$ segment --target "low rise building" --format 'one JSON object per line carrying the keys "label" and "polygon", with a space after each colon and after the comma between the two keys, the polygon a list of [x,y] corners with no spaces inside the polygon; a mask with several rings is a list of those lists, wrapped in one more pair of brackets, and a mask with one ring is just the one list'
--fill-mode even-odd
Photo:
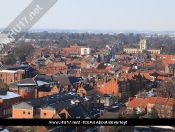
{"label": "low rise building", "polygon": [[16,104],[17,103],[21,102],[21,97],[20,95],[13,92],[7,91],[2,91],[1,89],[0,94],[0,118],[4,118],[11,117],[12,115],[12,105]]}

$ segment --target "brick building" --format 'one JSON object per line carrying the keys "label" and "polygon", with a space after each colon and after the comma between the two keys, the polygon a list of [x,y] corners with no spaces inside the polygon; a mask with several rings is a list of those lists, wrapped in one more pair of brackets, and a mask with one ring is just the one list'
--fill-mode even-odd
{"label": "brick building", "polygon": [[[56,94],[49,96],[36,99],[19,103],[20,104],[13,105],[13,113],[12,118],[52,118],[57,114],[62,118],[69,118],[67,117],[74,118],[75,118],[79,115],[76,116],[74,115],[79,114],[81,114],[79,116],[82,118],[85,118],[84,114],[80,113],[84,111],[84,112],[88,113],[88,110],[93,110],[95,107],[96,109],[101,106],[99,105],[100,101],[99,97],[94,96],[80,97],[77,94],[69,92],[70,93],[62,93]],[[75,106],[79,105],[78,106],[78,107]],[[78,113],[76,112],[79,111]],[[65,116],[68,115],[70,116]]]}
{"label": "brick building", "polygon": [[155,106],[156,109],[158,113],[160,118],[174,118],[175,116],[175,99],[171,98],[155,97],[150,97],[148,98],[147,109],[147,113],[149,113],[150,112],[152,107]]}
{"label": "brick building", "polygon": [[26,77],[27,77],[25,70],[16,70],[18,71],[12,70],[1,70],[0,73],[0,82],[2,82],[0,86],[0,88],[9,88],[7,86],[11,83],[24,79]]}
{"label": "brick building", "polygon": [[23,101],[29,100],[37,98],[37,89],[38,85],[35,81],[34,79],[30,78],[25,78],[27,79],[23,79],[20,81],[15,82],[10,84],[9,86],[9,90],[14,92],[20,95],[21,96]]}
{"label": "brick building", "polygon": [[144,111],[148,114],[151,112],[151,108],[154,107],[155,107],[156,111],[157,111],[160,118],[174,118],[175,116],[175,99],[171,98],[157,97],[149,97],[145,98],[135,98],[132,100],[128,102],[127,109],[130,111],[128,112],[132,112],[133,109],[136,109],[138,113],[139,112]]}
{"label": "brick building", "polygon": [[112,94],[117,95],[119,100],[121,101],[125,101],[128,100],[129,97],[131,93],[130,94],[130,89],[129,82],[123,78],[119,78],[121,79],[117,78],[117,79],[112,77],[112,78],[107,80],[107,77],[105,77],[102,82],[97,81],[97,87],[99,87],[99,91],[104,94]]}
{"label": "brick building", "polygon": [[4,118],[11,117],[12,113],[12,105],[17,103],[21,102],[21,96],[12,92],[6,91],[2,91],[1,89],[0,94],[0,118]]}
{"label": "brick building", "polygon": [[78,46],[75,44],[74,46],[70,46],[70,54],[75,55],[80,55],[81,53],[81,48],[85,48],[85,46]]}

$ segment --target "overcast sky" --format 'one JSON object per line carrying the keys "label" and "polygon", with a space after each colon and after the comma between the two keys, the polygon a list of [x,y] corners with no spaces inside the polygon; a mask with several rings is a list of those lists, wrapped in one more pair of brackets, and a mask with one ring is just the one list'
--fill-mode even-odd
{"label": "overcast sky", "polygon": [[[105,30],[103,29],[124,30],[175,30],[175,0],[59,0],[57,4],[49,10],[49,12],[42,17],[33,28],[40,28],[73,29],[100,29]],[[31,0],[1,0],[0,7],[0,27],[5,27],[9,25],[11,21],[12,21],[33,1]]]}

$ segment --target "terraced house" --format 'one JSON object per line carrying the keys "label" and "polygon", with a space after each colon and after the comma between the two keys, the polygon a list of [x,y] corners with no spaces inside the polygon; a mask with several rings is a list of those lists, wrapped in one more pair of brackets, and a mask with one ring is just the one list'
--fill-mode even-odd
{"label": "terraced house", "polygon": [[74,93],[70,92],[68,93],[62,93],[56,94],[49,96],[36,99],[28,101],[18,103],[18,104],[13,105],[13,113],[12,118],[52,118],[56,115],[59,114],[57,115],[61,118],[90,118],[89,110],[90,111],[91,111],[100,107],[99,102],[100,104],[100,100],[99,96],[94,95],[85,97],[81,97]]}

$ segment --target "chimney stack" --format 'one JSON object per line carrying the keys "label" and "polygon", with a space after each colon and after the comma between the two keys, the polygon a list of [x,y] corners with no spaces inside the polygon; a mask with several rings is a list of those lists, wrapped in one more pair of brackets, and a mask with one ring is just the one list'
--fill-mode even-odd
{"label": "chimney stack", "polygon": [[77,99],[75,101],[75,105],[78,106],[79,106],[80,101]]}
{"label": "chimney stack", "polygon": [[107,80],[107,77],[104,77],[103,79],[103,83],[106,84]]}

